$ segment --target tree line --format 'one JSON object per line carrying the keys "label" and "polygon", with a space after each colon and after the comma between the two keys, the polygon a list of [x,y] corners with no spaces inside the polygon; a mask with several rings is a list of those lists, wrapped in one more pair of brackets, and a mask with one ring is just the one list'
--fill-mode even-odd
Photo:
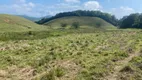
{"label": "tree line", "polygon": [[[72,16],[76,16],[80,17],[84,16],[91,17],[97,17],[102,19],[112,24],[113,25],[118,27],[119,28],[141,28],[142,30],[142,14],[138,13],[130,14],[129,16],[125,16],[119,20],[113,15],[109,14],[110,13],[106,13],[99,11],[94,11],[80,10],[76,10],[78,11],[67,12],[59,13],[54,16],[53,16],[49,18],[44,18],[39,21],[38,21],[35,23],[42,24],[43,24],[52,20],[59,18]],[[66,26],[65,24],[61,24],[62,26]]]}
{"label": "tree line", "polygon": [[92,11],[80,10],[76,10],[78,11],[66,12],[65,12],[57,14],[54,16],[50,18],[44,18],[37,22],[39,24],[43,24],[50,21],[54,19],[65,17],[74,16],[83,17],[81,16],[94,17],[98,17],[114,25],[115,26],[119,25],[118,24],[118,19],[113,15],[99,11]]}
{"label": "tree line", "polygon": [[125,16],[121,19],[119,21],[119,28],[137,28],[142,29],[142,14],[138,13],[133,13],[135,14],[130,14],[129,16]]}

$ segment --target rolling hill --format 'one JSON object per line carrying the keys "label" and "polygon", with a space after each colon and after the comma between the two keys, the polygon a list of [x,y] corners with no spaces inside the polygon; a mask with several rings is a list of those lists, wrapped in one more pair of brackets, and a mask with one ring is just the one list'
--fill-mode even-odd
{"label": "rolling hill", "polygon": [[36,23],[41,24],[43,24],[55,19],[66,17],[70,17],[74,16],[79,17],[96,17],[100,18],[113,25],[116,26],[118,25],[118,20],[115,16],[108,13],[106,13],[99,11],[92,11],[80,10],[76,10],[78,11],[65,12],[56,14],[56,15],[49,18],[44,18],[36,22]]}
{"label": "rolling hill", "polygon": [[0,32],[14,32],[29,31],[34,31],[45,30],[45,27],[37,24],[31,21],[24,18],[12,15],[2,14],[0,14]]}
{"label": "rolling hill", "polygon": [[115,29],[116,27],[111,24],[100,18],[94,17],[81,17],[72,16],[68,17],[65,17],[52,20],[44,24],[45,25],[56,28],[61,27],[61,24],[64,23],[68,25],[69,28],[71,26],[73,22],[78,22],[81,27],[84,28],[95,28],[110,29]]}

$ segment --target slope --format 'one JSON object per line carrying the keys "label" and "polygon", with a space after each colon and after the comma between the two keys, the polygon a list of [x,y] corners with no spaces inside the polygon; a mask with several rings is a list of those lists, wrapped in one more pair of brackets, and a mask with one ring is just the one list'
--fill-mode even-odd
{"label": "slope", "polygon": [[0,32],[13,32],[26,31],[30,31],[28,30],[32,31],[36,31],[43,30],[46,28],[43,26],[41,26],[31,21],[21,17],[10,15],[4,14],[0,14]]}
{"label": "slope", "polygon": [[78,17],[72,16],[70,17],[66,17],[55,19],[46,23],[45,24],[45,25],[56,28],[61,27],[61,24],[64,23],[68,25],[68,27],[72,27],[71,26],[73,22],[78,22],[81,27],[84,28],[95,28],[110,29],[115,29],[116,27],[109,23],[100,18],[94,17]]}

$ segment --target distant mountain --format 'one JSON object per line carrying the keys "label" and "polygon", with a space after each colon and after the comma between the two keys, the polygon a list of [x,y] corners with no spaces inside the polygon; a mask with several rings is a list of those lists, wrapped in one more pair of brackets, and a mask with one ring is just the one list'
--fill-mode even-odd
{"label": "distant mountain", "polygon": [[42,19],[43,18],[48,18],[52,16],[48,15],[44,17],[32,17],[25,15],[17,15],[19,16],[27,19],[33,21],[38,21]]}
{"label": "distant mountain", "polygon": [[25,18],[32,21],[37,21],[43,18],[32,17],[25,15],[16,15],[24,18]]}

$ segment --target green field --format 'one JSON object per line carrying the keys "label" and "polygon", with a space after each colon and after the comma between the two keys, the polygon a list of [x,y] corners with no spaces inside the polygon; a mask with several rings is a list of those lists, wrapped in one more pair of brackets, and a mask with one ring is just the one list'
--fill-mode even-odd
{"label": "green field", "polygon": [[70,28],[73,22],[78,22],[81,28],[97,28],[101,29],[99,28],[104,29],[116,29],[116,27],[111,24],[100,18],[94,17],[76,17],[72,16],[70,17],[66,17],[55,19],[44,24],[45,25],[56,29],[57,28],[61,28],[61,24],[63,23],[67,24],[67,27]]}
{"label": "green field", "polygon": [[[60,18],[50,21],[43,25],[39,25],[33,22],[20,17],[8,15],[1,14],[0,17],[0,80],[141,80],[142,78],[142,29],[117,29],[116,27],[100,18],[94,17],[68,17]],[[74,22],[79,22],[79,28],[71,28]],[[67,24],[67,27],[61,27],[61,23]]]}
{"label": "green field", "polygon": [[[142,49],[142,30],[104,30],[106,31],[86,30],[80,29],[76,30],[72,29],[73,30],[56,30],[41,32],[21,33],[9,33],[1,35],[0,36],[0,80],[56,80],[108,80],[116,80],[114,79],[121,80],[138,80],[142,79],[142,67],[141,63],[142,61],[141,57]],[[26,35],[26,38],[22,38],[25,37]]]}
{"label": "green field", "polygon": [[0,14],[0,32],[17,32],[30,31],[34,31],[47,30],[47,27],[39,25],[31,21],[21,17],[10,15],[4,14]]}

